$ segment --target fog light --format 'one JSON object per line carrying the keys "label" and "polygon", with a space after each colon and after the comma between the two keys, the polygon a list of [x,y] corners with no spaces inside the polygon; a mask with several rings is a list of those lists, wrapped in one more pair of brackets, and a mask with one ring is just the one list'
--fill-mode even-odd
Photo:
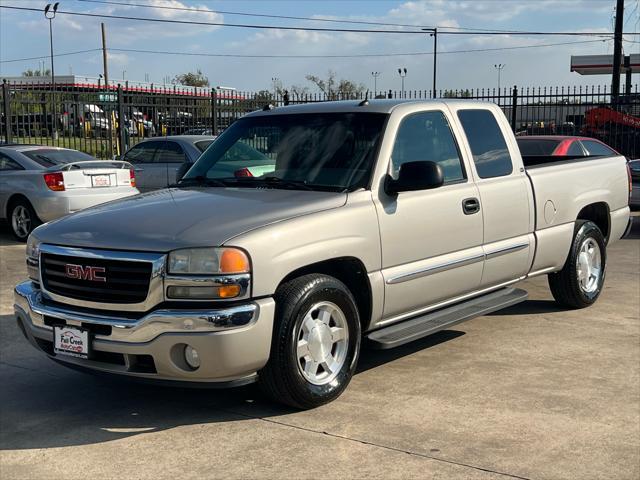
{"label": "fog light", "polygon": [[200,367],[200,361],[199,356],[197,350],[189,345],[185,345],[184,354],[186,362],[191,368],[196,369]]}

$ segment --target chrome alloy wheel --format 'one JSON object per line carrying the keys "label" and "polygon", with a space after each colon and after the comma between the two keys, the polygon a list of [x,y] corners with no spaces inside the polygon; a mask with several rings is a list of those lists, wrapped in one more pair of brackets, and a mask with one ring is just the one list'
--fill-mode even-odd
{"label": "chrome alloy wheel", "polygon": [[26,207],[22,205],[18,205],[13,211],[11,220],[13,229],[17,236],[21,238],[25,238],[29,235],[32,221],[31,215],[29,211]]}
{"label": "chrome alloy wheel", "polygon": [[603,273],[601,252],[598,244],[592,237],[587,237],[580,247],[577,260],[577,276],[580,287],[585,293],[594,293],[599,287],[601,278]]}
{"label": "chrome alloy wheel", "polygon": [[296,352],[299,371],[306,380],[315,385],[325,385],[334,380],[344,365],[347,356],[349,337],[348,327],[346,318],[342,310],[332,302],[324,301],[315,304],[308,310],[298,328],[295,338],[297,342]]}

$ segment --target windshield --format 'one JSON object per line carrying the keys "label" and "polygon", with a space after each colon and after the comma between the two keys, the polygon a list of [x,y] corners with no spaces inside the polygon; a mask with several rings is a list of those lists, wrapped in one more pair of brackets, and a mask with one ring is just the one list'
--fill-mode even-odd
{"label": "windshield", "polygon": [[366,187],[370,177],[377,145],[382,135],[386,114],[372,113],[315,113],[259,116],[240,119],[225,131],[202,155],[181,182],[187,184],[199,180],[202,184],[229,185],[247,187],[263,187],[267,182],[271,188],[296,188],[343,191]]}
{"label": "windshield", "polygon": [[80,151],[61,149],[37,149],[35,150],[20,151],[21,153],[44,167],[50,167],[58,165],[62,165],[74,162],[87,161],[98,161],[93,157]]}

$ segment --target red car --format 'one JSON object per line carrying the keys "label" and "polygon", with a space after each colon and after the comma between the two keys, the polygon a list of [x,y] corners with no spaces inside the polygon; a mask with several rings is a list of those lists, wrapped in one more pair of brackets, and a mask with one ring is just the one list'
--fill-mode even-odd
{"label": "red car", "polygon": [[586,156],[619,155],[616,151],[602,142],[596,139],[586,137],[572,136],[545,136],[521,136],[517,137],[517,143],[523,156]]}

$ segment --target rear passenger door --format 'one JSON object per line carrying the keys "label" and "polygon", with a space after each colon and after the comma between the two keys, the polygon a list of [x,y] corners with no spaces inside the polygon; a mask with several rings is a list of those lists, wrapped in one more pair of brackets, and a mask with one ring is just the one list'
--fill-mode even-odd
{"label": "rear passenger door", "polygon": [[154,161],[156,150],[162,145],[163,141],[146,141],[133,146],[122,159],[134,165],[136,178],[136,186],[142,192],[151,190],[155,188],[160,188],[158,185],[162,182],[166,182],[166,167],[160,168]]}
{"label": "rear passenger door", "polygon": [[498,285],[524,276],[528,271],[533,258],[534,249],[533,234],[533,202],[530,184],[523,167],[518,148],[509,126],[502,113],[486,107],[462,108],[454,104],[449,107],[456,112],[456,116],[466,137],[466,148],[473,164],[483,215],[483,244],[485,261],[481,284],[484,288]]}
{"label": "rear passenger door", "polygon": [[156,152],[155,160],[158,166],[165,169],[166,175],[162,184],[157,186],[157,188],[163,188],[176,182],[176,174],[181,165],[187,161],[188,161],[187,157],[181,146],[176,142],[167,140],[163,142]]}

